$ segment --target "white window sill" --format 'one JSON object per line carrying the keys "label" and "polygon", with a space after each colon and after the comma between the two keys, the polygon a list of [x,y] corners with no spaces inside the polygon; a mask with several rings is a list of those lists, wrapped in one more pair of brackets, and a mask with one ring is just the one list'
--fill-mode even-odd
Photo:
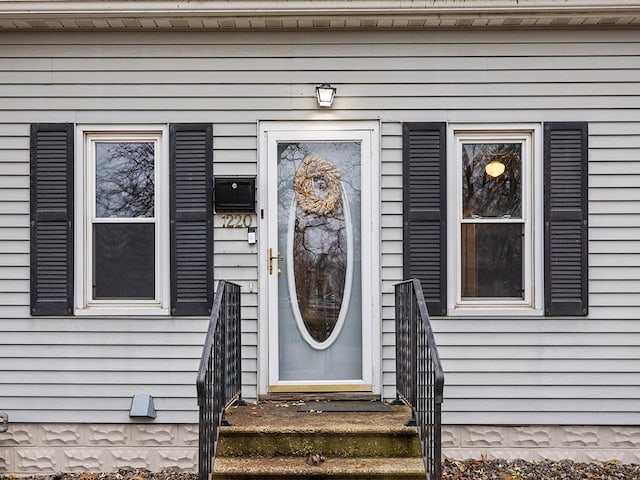
{"label": "white window sill", "polygon": [[78,308],[74,311],[76,316],[168,316],[170,312],[168,308],[152,307],[139,307],[102,307]]}
{"label": "white window sill", "polygon": [[449,308],[447,312],[447,316],[455,316],[462,317],[471,316],[494,317],[517,316],[543,316],[545,310],[533,308],[529,306],[516,307],[512,306],[498,306],[488,307],[483,305],[475,307],[469,306],[454,308]]}

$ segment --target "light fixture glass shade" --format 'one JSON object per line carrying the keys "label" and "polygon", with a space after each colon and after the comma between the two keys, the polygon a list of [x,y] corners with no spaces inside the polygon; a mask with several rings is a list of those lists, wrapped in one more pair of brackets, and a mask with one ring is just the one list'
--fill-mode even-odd
{"label": "light fixture glass shade", "polygon": [[493,160],[488,164],[486,165],[485,170],[488,175],[492,177],[497,178],[505,172],[505,164],[497,160]]}
{"label": "light fixture glass shade", "polygon": [[316,87],[316,94],[318,105],[322,107],[331,107],[333,102],[336,91],[336,88],[327,83],[324,83]]}

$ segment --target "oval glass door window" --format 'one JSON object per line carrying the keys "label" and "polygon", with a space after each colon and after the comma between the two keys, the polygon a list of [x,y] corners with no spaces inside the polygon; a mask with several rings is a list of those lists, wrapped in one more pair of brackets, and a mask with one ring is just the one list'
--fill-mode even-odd
{"label": "oval glass door window", "polygon": [[293,313],[302,336],[315,349],[327,349],[338,336],[345,321],[352,286],[353,268],[353,234],[348,202],[339,169],[331,160],[317,155],[308,155],[297,169],[293,181],[294,195],[292,199],[288,224],[287,263],[290,297],[293,301]]}

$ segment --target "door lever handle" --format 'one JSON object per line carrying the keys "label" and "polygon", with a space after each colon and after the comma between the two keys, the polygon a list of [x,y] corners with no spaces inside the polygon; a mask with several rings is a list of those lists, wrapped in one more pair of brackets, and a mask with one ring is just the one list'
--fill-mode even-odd
{"label": "door lever handle", "polygon": [[278,253],[275,257],[273,254],[273,249],[269,247],[269,275],[273,274],[273,260],[281,261],[284,258]]}

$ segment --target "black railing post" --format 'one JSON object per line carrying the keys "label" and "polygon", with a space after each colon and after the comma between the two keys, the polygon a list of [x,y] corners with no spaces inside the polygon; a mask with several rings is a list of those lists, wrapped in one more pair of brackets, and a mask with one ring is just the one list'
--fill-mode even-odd
{"label": "black railing post", "polygon": [[441,480],[441,406],[443,399],[444,375],[435,342],[421,286],[418,280],[410,280],[395,285],[396,339],[396,374],[397,396],[412,408],[412,418],[415,422],[419,434],[427,478],[431,480]]}
{"label": "black railing post", "polygon": [[199,413],[199,449],[198,472],[199,480],[209,480],[213,467],[219,430],[219,426],[223,423],[224,411],[236,399],[241,398],[241,329],[240,286],[229,282],[220,281],[213,302],[211,316],[201,358],[197,381]]}

